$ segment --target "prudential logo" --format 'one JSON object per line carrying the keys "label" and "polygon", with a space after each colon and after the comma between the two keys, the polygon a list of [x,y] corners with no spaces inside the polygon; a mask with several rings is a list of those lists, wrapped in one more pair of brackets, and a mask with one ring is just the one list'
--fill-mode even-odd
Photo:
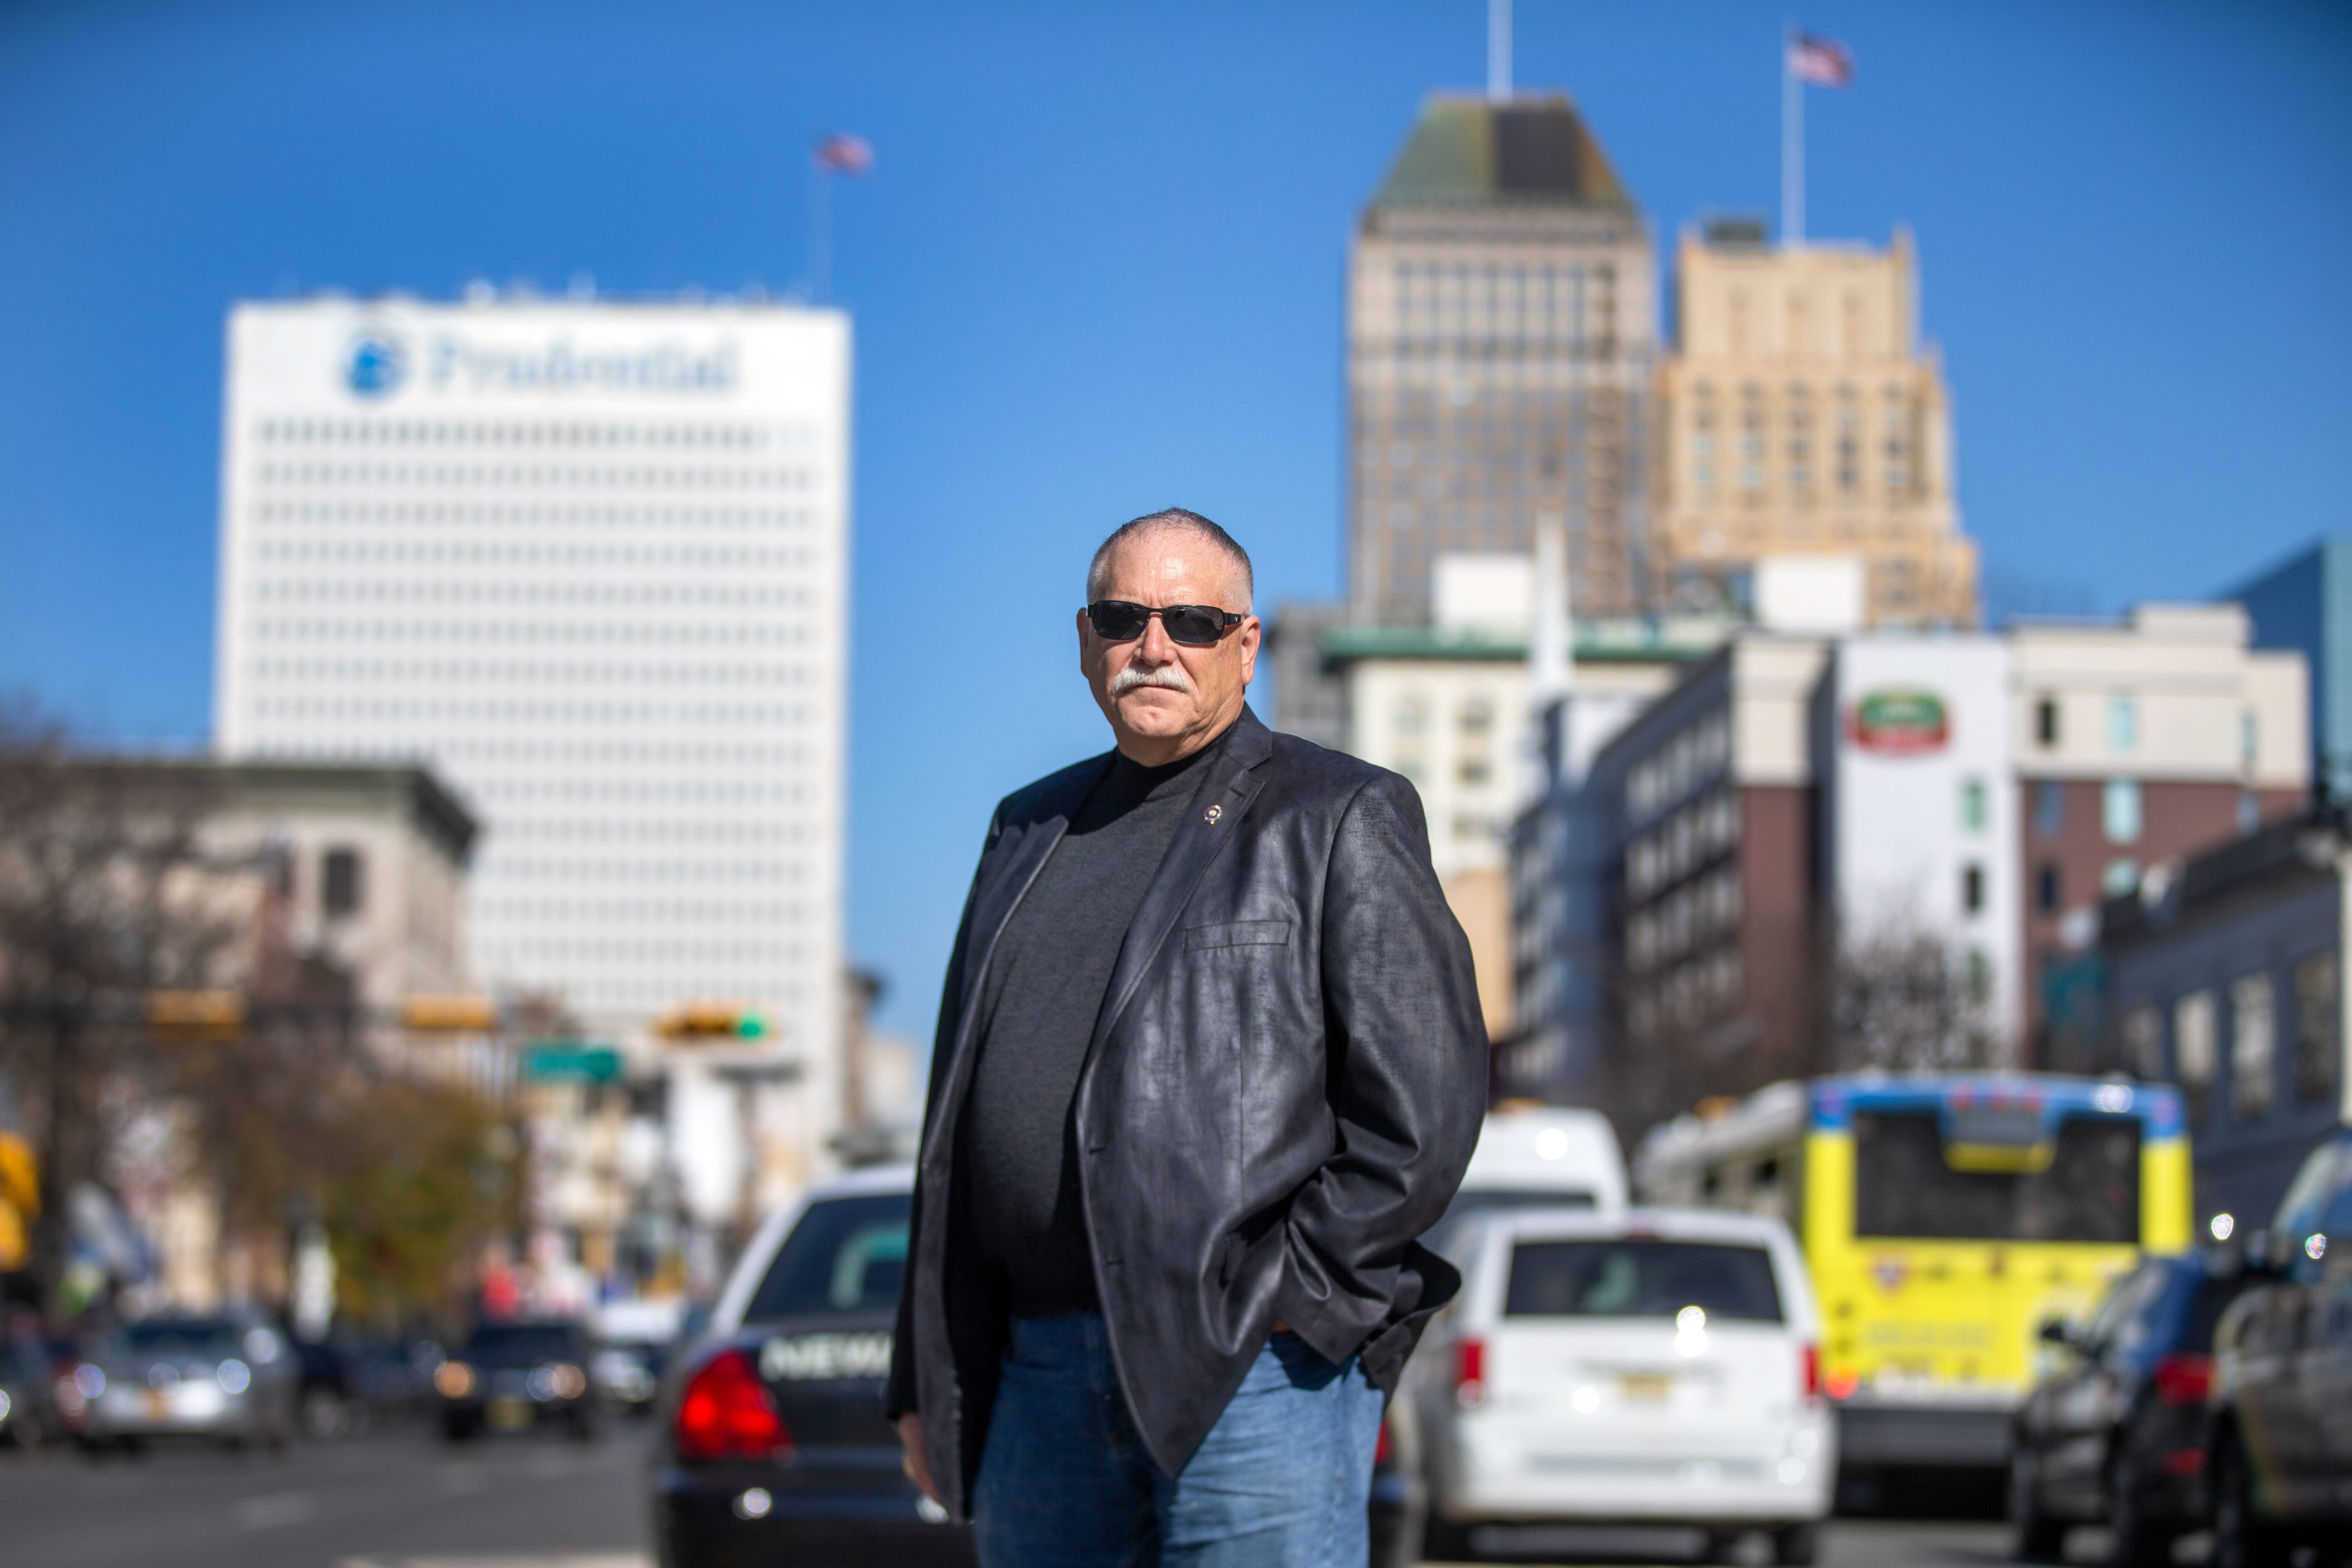
{"label": "prudential logo", "polygon": [[344,369],[345,382],[352,393],[363,398],[380,398],[390,395],[404,382],[408,369],[406,351],[399,339],[384,332],[363,332],[353,341]]}

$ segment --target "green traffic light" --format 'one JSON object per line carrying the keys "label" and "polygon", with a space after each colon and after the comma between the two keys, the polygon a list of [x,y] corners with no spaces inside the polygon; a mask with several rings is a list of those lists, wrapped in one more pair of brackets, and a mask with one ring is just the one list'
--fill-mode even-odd
{"label": "green traffic light", "polygon": [[739,1037],[747,1039],[755,1039],[764,1037],[768,1032],[768,1024],[765,1018],[758,1015],[745,1014],[739,1019],[736,1031]]}

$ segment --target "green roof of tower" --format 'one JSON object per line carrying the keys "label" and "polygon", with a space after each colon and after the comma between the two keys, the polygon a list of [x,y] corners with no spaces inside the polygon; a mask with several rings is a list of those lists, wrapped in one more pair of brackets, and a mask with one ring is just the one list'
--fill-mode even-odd
{"label": "green roof of tower", "polygon": [[1499,102],[1481,97],[1439,94],[1426,100],[1413,131],[1372,204],[1377,207],[1568,205],[1632,210],[1634,205],[1601,147],[1564,94],[1522,95]]}

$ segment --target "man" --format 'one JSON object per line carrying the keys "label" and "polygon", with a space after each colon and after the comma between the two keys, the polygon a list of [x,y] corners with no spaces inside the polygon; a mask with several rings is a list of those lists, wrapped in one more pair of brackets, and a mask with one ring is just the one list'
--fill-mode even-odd
{"label": "man", "polygon": [[1417,795],[1402,777],[1265,728],[1243,702],[1260,644],[1248,556],[1208,519],[1173,509],[1127,522],[1094,555],[1077,625],[1080,662],[1117,746],[1013,793],[995,811],[944,984],[888,1395],[912,1478],[953,1511],[970,1517],[987,1568],[1185,1563],[1211,1568],[1363,1563],[1368,1487],[1382,1403],[1427,1319],[1459,1289],[1455,1271],[1413,1239],[1441,1215],[1463,1175],[1485,1108],[1486,1048],[1467,944],[1433,875]]}

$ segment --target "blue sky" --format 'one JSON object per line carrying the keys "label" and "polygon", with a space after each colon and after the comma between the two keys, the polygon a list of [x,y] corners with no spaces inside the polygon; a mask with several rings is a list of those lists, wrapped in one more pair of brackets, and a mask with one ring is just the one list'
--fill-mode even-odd
{"label": "blue sky", "polygon": [[[209,723],[221,326],[232,300],[326,288],[451,294],[471,277],[634,291],[791,285],[805,263],[808,142],[822,129],[866,133],[880,166],[837,202],[836,293],[856,314],[858,358],[850,943],[893,981],[886,1022],[922,1032],[987,809],[1004,790],[1106,742],[1075,672],[1069,624],[1085,551],[1117,520],[1173,501],[1224,521],[1258,556],[1262,602],[1336,591],[1341,553],[1340,272],[1350,225],[1429,89],[1484,80],[1481,0],[1302,5],[342,4],[17,5],[0,14],[0,688],[22,688],[104,737],[201,739]],[[1821,4],[1800,18],[1853,47],[1858,85],[1811,97],[1810,231],[1822,238],[1918,234],[1927,331],[1942,343],[1955,398],[1961,507],[1993,575],[2032,600],[2110,609],[2139,596],[2205,595],[2321,531],[2347,525],[2342,458],[2352,425],[2352,11],[2334,4]],[[1776,195],[1778,4],[1518,0],[1519,80],[1573,92],[1662,240],[1706,210],[1769,210]]]}

